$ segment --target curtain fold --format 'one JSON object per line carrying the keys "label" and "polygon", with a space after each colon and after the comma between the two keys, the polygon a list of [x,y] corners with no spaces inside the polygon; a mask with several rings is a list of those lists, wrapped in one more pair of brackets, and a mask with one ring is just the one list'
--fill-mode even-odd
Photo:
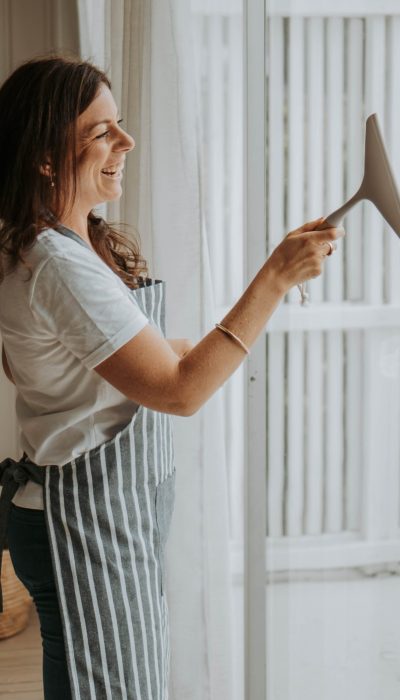
{"label": "curtain fold", "polygon": [[[104,0],[104,45],[99,47],[91,36],[90,15],[94,0],[80,0],[80,17],[87,27],[81,32],[83,57],[99,58],[109,70],[114,94],[127,128],[136,140],[136,147],[127,160],[122,201],[108,205],[108,220],[126,222],[140,233],[142,253],[149,263],[150,276],[167,280],[166,299],[167,337],[188,337],[195,343],[213,328],[216,317],[202,202],[201,149],[198,127],[199,117],[195,86],[195,70],[191,36],[190,0]],[[232,697],[231,590],[229,566],[228,495],[222,415],[222,394],[218,391],[195,415],[188,418],[173,417],[177,474],[175,508],[167,550],[167,592],[170,614],[171,642],[170,700],[228,700]]]}

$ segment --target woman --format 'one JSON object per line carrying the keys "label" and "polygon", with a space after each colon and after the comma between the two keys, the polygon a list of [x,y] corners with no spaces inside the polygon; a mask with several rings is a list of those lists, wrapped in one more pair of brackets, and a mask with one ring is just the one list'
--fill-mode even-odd
{"label": "woman", "polygon": [[4,269],[0,286],[0,326],[3,342],[3,368],[17,390],[16,408],[24,454],[19,463],[7,458],[0,466],[0,480],[3,485],[0,514],[16,573],[30,591],[40,615],[45,699],[92,698],[164,700],[168,695],[169,648],[168,611],[164,594],[163,552],[173,508],[175,470],[170,415],[192,416],[239,366],[285,293],[294,285],[321,274],[324,258],[334,250],[334,239],[343,234],[334,229],[317,230],[323,219],[310,222],[286,236],[224,319],[194,347],[187,339],[165,339],[164,281],[146,278],[147,268],[137,246],[92,212],[98,203],[119,199],[125,158],[136,144],[123,129],[106,74],[89,63],[56,56],[27,62],[14,71],[0,89],[0,244]]}

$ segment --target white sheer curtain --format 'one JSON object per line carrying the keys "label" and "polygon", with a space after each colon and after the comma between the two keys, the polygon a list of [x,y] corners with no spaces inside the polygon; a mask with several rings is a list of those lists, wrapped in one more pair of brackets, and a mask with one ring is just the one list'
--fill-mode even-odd
{"label": "white sheer curtain", "polygon": [[[190,0],[176,0],[172,3],[159,0],[95,0],[80,0],[82,57],[90,58],[109,69],[116,99],[127,128],[136,140],[136,149],[128,158],[124,185],[125,193],[119,205],[108,207],[109,218],[133,225],[140,233],[143,253],[149,264],[151,277],[166,279],[167,337],[188,337],[195,343],[212,329],[216,320],[201,194],[201,156],[199,146],[199,109],[196,99],[191,33]],[[176,506],[167,550],[168,584],[171,636],[171,700],[231,700],[232,690],[228,508],[221,392],[217,392],[198,413],[189,418],[174,417],[175,450],[177,473]]]}

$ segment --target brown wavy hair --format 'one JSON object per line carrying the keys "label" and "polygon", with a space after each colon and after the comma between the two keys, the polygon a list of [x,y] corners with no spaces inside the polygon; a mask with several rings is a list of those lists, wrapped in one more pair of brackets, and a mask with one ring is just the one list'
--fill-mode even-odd
{"label": "brown wavy hair", "polygon": [[[0,87],[0,253],[7,261],[8,272],[14,269],[19,262],[30,268],[23,254],[33,245],[38,234],[46,228],[56,228],[61,219],[68,211],[76,195],[77,170],[76,135],[76,120],[95,98],[102,83],[111,89],[110,81],[104,72],[89,62],[72,57],[53,54],[32,59],[21,64]],[[109,267],[131,288],[136,288],[148,272],[146,260],[141,257],[137,231],[132,239],[110,224],[92,210],[88,216],[89,237],[94,249]],[[55,187],[51,187],[50,178],[39,169],[50,162]],[[72,194],[58,184],[69,181],[72,175]],[[5,275],[0,266],[0,282]]]}

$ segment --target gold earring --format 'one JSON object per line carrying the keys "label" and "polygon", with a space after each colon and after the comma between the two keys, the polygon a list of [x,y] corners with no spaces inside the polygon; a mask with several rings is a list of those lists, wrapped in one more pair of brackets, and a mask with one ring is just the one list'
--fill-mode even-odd
{"label": "gold earring", "polygon": [[54,188],[55,184],[53,179],[53,175],[51,172],[50,177],[50,183],[52,188]]}

